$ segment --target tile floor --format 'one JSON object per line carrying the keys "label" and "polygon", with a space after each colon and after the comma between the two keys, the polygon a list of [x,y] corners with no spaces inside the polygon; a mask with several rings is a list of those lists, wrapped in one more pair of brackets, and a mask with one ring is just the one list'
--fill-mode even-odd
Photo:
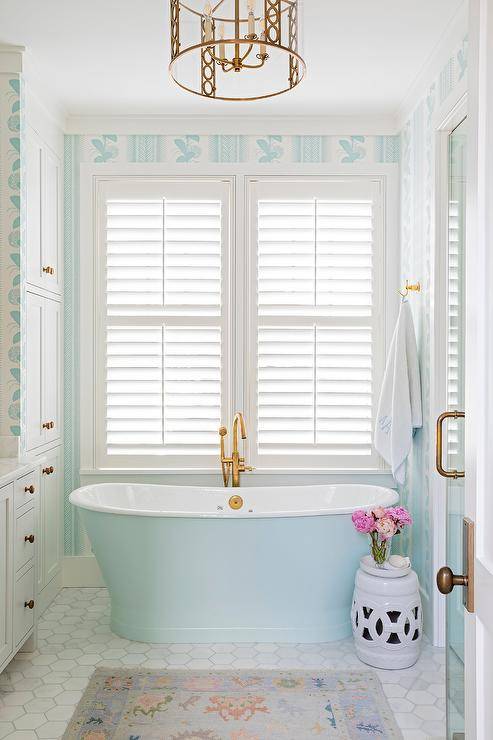
{"label": "tile floor", "polygon": [[[151,668],[179,667],[198,669],[256,669],[307,669],[366,669],[355,656],[351,639],[327,644],[177,644],[155,645],[134,642],[115,636],[109,629],[109,599],[105,589],[88,588],[84,589],[64,589],[40,619],[38,647],[35,653],[20,653],[0,676],[0,739],[23,740],[54,740],[61,737],[95,666],[141,666]],[[426,644],[418,663],[410,669],[393,671],[377,670],[379,677],[406,740],[442,739],[445,734],[445,716],[444,651]]]}

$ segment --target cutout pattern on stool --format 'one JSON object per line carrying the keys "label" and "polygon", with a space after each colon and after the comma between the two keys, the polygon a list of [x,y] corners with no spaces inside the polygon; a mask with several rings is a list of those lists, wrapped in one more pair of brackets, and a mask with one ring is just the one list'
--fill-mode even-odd
{"label": "cutout pattern on stool", "polygon": [[390,648],[394,647],[398,648],[420,640],[422,632],[422,613],[421,604],[414,601],[408,603],[398,609],[386,610],[383,606],[376,603],[358,603],[355,597],[353,601],[351,616],[355,640],[359,638],[368,642],[373,642],[375,646],[384,644]]}

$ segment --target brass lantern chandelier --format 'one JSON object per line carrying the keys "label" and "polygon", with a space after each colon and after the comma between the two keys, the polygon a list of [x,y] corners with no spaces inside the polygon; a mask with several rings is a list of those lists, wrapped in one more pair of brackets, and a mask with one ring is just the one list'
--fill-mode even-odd
{"label": "brass lantern chandelier", "polygon": [[295,88],[304,78],[306,66],[300,51],[300,0],[215,0],[213,5],[208,1],[203,5],[203,0],[170,0],[171,38],[171,61],[169,67],[171,77],[182,89],[205,98],[234,101],[252,101],[276,96]]}

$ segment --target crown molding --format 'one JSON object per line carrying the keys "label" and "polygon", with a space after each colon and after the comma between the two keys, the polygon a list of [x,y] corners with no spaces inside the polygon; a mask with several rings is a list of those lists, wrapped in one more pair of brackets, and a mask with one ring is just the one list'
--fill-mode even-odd
{"label": "crown molding", "polygon": [[23,56],[26,48],[23,46],[0,44],[0,73],[7,74],[19,74],[23,72]]}
{"label": "crown molding", "polygon": [[409,117],[427,92],[429,87],[437,78],[453,52],[461,43],[468,30],[468,16],[467,3],[463,2],[456,14],[451,19],[439,41],[416,77],[395,113],[395,119],[398,131],[402,130]]}
{"label": "crown molding", "polygon": [[145,115],[110,115],[106,116],[92,115],[69,115],[66,124],[66,132],[70,134],[94,134],[102,132],[109,132],[122,135],[129,134],[167,135],[185,132],[202,135],[219,134],[238,134],[253,135],[264,134],[291,135],[295,134],[312,135],[391,135],[398,132],[395,117],[390,115],[374,116],[269,116],[245,117]]}

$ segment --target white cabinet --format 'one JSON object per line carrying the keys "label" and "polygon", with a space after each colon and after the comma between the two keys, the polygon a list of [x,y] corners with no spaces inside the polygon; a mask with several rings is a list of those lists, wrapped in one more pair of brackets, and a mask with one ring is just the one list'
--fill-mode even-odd
{"label": "white cabinet", "polygon": [[7,660],[13,649],[12,618],[13,578],[13,519],[14,501],[13,484],[9,484],[0,489],[0,666]]}
{"label": "white cabinet", "polygon": [[32,129],[28,129],[26,149],[26,193],[27,197],[26,218],[26,276],[28,284],[59,294],[61,290],[62,247],[61,242],[61,165],[60,160]]}
{"label": "white cabinet", "polygon": [[62,448],[58,447],[43,454],[43,463],[41,469],[40,516],[40,579],[37,586],[41,590],[46,587],[61,570],[62,559],[63,537],[62,526],[63,522],[62,497],[63,475],[62,466]]}
{"label": "white cabinet", "polygon": [[29,638],[34,635],[38,603],[36,584],[37,569],[40,500],[39,465],[34,461],[26,470],[26,464],[11,470],[14,481],[0,488],[0,673]]}
{"label": "white cabinet", "polygon": [[61,345],[62,341],[61,330],[61,306],[59,302],[39,295],[35,293],[27,292],[26,297],[26,450],[31,450],[59,439],[61,435]]}

